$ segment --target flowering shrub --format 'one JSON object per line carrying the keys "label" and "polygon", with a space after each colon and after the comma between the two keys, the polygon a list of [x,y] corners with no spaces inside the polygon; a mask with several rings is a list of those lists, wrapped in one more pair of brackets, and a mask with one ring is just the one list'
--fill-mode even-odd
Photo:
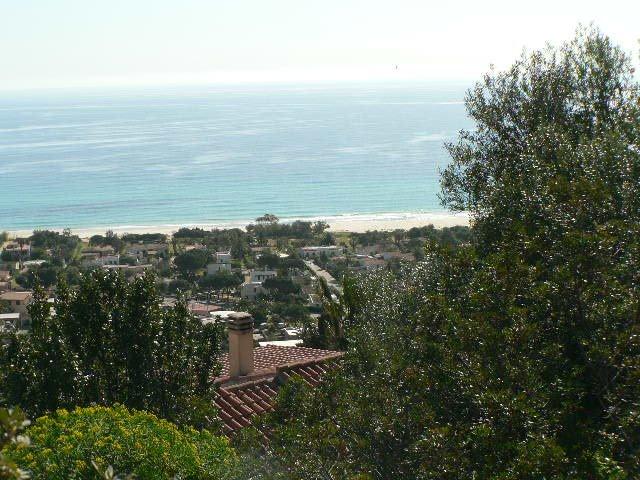
{"label": "flowering shrub", "polygon": [[13,444],[7,446],[5,454],[22,468],[30,472],[33,479],[101,479],[97,470],[104,471],[112,465],[114,472],[132,474],[138,479],[219,479],[232,469],[235,462],[235,454],[225,438],[218,437],[207,431],[199,432],[191,428],[182,429],[149,413],[129,410],[123,406],[117,405],[111,408],[103,407],[77,408],[73,411],[59,410],[53,414],[38,418],[26,432],[31,439],[31,445]]}

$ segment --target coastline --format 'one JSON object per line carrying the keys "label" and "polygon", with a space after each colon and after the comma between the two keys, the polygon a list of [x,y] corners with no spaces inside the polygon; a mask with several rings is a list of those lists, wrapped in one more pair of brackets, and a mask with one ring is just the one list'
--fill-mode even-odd
{"label": "coastline", "polygon": [[[326,221],[330,226],[329,230],[333,232],[343,232],[360,233],[376,230],[384,230],[407,229],[432,225],[437,228],[469,225],[469,213],[433,212],[431,213],[393,213],[371,214],[352,214],[289,218],[281,218],[280,223],[290,223],[297,220],[306,221]],[[155,233],[172,234],[182,227],[193,228],[199,228],[210,230],[215,228],[222,229],[240,228],[244,229],[253,220],[237,220],[235,221],[205,222],[193,222],[153,225],[133,225],[81,227],[71,228],[72,233],[84,238],[99,234],[104,234],[108,229],[118,234],[131,233],[139,234],[146,233]],[[21,237],[31,235],[33,230],[6,230],[11,237]],[[57,231],[62,231],[65,227],[47,227],[42,229]]]}

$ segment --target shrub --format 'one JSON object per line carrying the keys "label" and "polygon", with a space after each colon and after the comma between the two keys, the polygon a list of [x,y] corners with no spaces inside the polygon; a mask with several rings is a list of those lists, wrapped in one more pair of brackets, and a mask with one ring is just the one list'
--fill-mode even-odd
{"label": "shrub", "polygon": [[30,472],[33,479],[101,479],[92,462],[103,472],[110,466],[119,474],[133,474],[138,479],[221,479],[232,469],[235,462],[235,455],[225,438],[217,437],[206,431],[199,432],[191,428],[179,429],[176,425],[145,412],[130,410],[117,404],[113,408],[101,407],[77,408],[73,411],[59,410],[54,414],[38,418],[26,433],[31,438],[31,446],[20,444],[11,444],[5,448],[5,454],[24,469]]}

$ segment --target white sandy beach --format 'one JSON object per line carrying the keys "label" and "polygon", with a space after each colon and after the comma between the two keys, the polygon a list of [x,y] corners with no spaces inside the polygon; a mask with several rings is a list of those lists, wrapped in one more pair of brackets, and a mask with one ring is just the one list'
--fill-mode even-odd
{"label": "white sandy beach", "polygon": [[[351,232],[358,233],[376,230],[384,230],[407,229],[431,225],[438,228],[469,225],[469,217],[467,213],[457,213],[440,212],[436,213],[397,213],[375,214],[360,214],[329,216],[323,216],[300,218],[281,218],[280,223],[289,223],[296,220],[315,221],[321,220],[327,222],[330,226],[330,231],[337,232]],[[132,233],[159,233],[172,234],[182,227],[212,229],[243,228],[252,221],[249,220],[228,222],[170,224],[160,225],[133,225],[72,228],[72,233],[84,238],[97,234],[103,234],[107,230],[111,230],[116,234]],[[8,231],[12,237],[31,236],[32,230]],[[61,231],[63,228],[47,228],[51,230]]]}

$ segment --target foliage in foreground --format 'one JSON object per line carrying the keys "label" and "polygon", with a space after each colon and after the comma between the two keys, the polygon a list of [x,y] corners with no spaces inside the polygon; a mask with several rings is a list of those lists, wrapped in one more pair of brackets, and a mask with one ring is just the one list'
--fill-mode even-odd
{"label": "foliage in foreground", "polygon": [[4,454],[2,450],[7,445],[15,444],[28,445],[30,440],[21,433],[29,424],[21,410],[0,408],[0,480],[15,480],[25,478],[26,473],[13,461]]}
{"label": "foliage in foreground", "polygon": [[283,391],[279,406],[267,423],[272,435],[266,465],[278,462],[290,478],[327,479],[357,478],[534,480],[543,478],[628,480],[640,477],[640,102],[627,57],[599,32],[581,31],[575,41],[558,50],[547,50],[524,57],[507,72],[488,74],[467,97],[467,107],[478,126],[449,148],[454,160],[443,176],[443,199],[452,208],[469,210],[473,217],[473,245],[452,250],[428,247],[424,263],[395,276],[387,273],[369,275],[357,285],[357,308],[343,335],[348,349],[341,370],[313,391],[293,384]]}
{"label": "foliage in foreground", "polygon": [[2,348],[0,359],[0,398],[9,405],[19,405],[32,417],[63,408],[94,404],[109,405],[120,403],[132,408],[149,411],[169,420],[198,427],[212,427],[215,415],[209,400],[212,389],[220,343],[220,332],[214,325],[204,326],[191,315],[183,301],[168,309],[162,308],[154,277],[147,275],[129,282],[115,272],[97,270],[82,278],[78,289],[70,290],[63,281],[58,284],[53,311],[41,289],[36,288],[30,308],[32,331],[29,335],[18,335]]}
{"label": "foliage in foreground", "polygon": [[141,480],[150,479],[223,479],[235,466],[235,455],[227,440],[206,431],[199,431],[189,428],[180,429],[171,423],[144,412],[131,411],[120,405],[111,408],[101,407],[78,408],[72,411],[61,409],[50,415],[39,418],[27,430],[32,445],[12,444],[5,448],[5,454],[30,473],[33,479],[63,480],[104,478],[96,470],[107,471],[110,465],[115,472],[126,472]]}

